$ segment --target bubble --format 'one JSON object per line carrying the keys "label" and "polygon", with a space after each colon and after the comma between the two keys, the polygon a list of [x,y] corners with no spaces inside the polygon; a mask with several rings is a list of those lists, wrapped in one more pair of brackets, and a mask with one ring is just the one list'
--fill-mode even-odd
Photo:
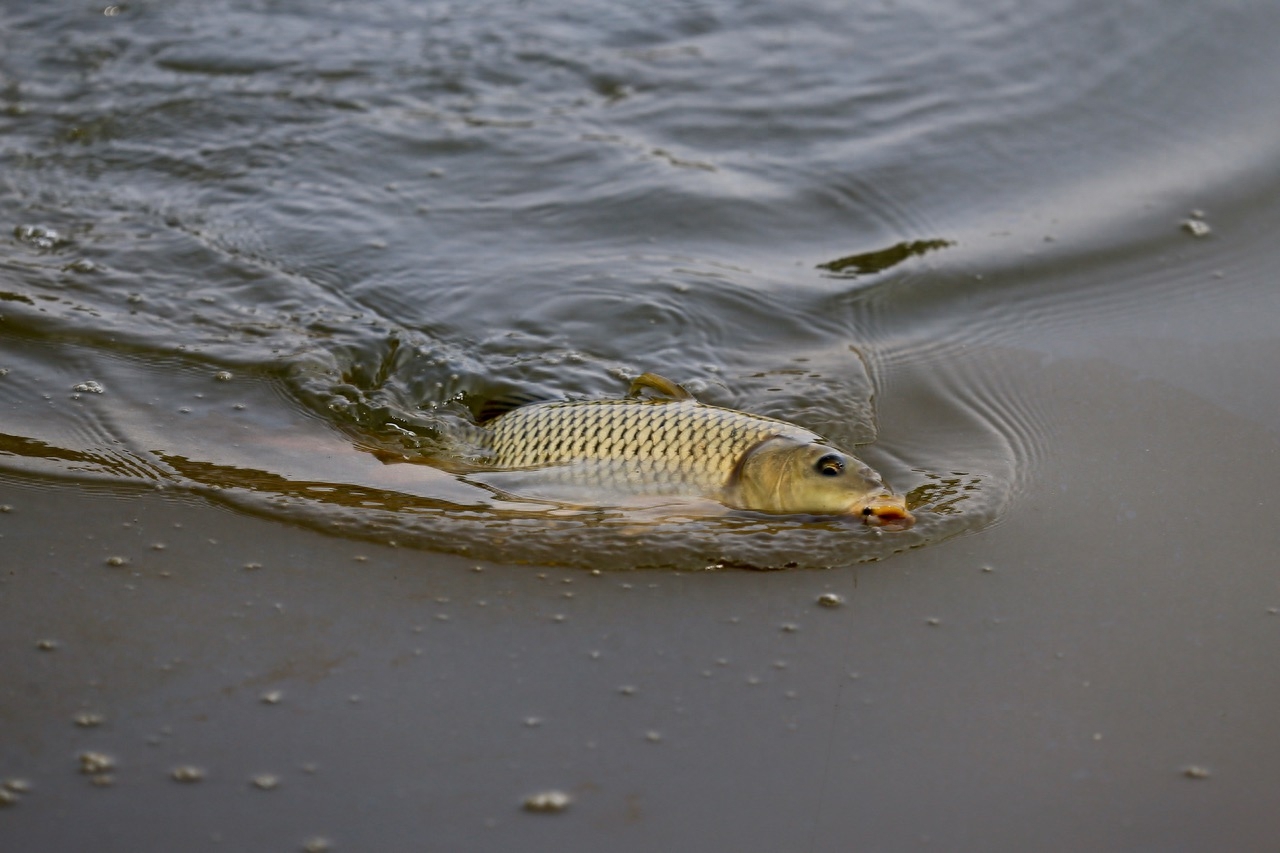
{"label": "bubble", "polygon": [[258,790],[268,791],[278,788],[281,783],[280,777],[274,774],[266,773],[254,775],[251,780],[251,785]]}
{"label": "bubble", "polygon": [[19,225],[14,230],[14,235],[21,242],[41,250],[51,250],[67,242],[59,232],[52,228],[38,225]]}
{"label": "bubble", "polygon": [[569,794],[559,790],[548,790],[528,795],[523,801],[524,810],[536,813],[559,813],[568,808],[572,800]]}
{"label": "bubble", "polygon": [[844,604],[845,600],[841,595],[831,592],[821,593],[817,598],[817,603],[821,606],[829,608],[835,608]]}
{"label": "bubble", "polygon": [[217,381],[221,381],[224,382],[232,380],[233,375],[230,371],[222,370],[215,373],[213,378]]}
{"label": "bubble", "polygon": [[128,564],[128,559],[122,556],[111,556],[106,559],[106,564],[111,567],[121,567]]}
{"label": "bubble", "polygon": [[1205,237],[1211,234],[1212,230],[1209,224],[1198,218],[1191,218],[1183,220],[1180,224],[1182,229],[1193,237],[1200,238]]}
{"label": "bubble", "polygon": [[104,715],[94,712],[84,711],[77,714],[73,717],[73,723],[77,726],[83,728],[92,728],[102,725],[105,721]]}
{"label": "bubble", "polygon": [[78,393],[84,393],[101,394],[105,393],[105,389],[100,383],[95,380],[88,380],[73,386],[71,390]]}
{"label": "bubble", "polygon": [[93,776],[107,773],[115,768],[115,760],[110,756],[104,753],[93,751],[84,751],[78,757],[81,774]]}
{"label": "bubble", "polygon": [[202,781],[205,776],[205,772],[202,768],[191,765],[182,765],[172,769],[170,775],[173,780],[180,783],[196,783]]}
{"label": "bubble", "polygon": [[316,836],[305,841],[302,848],[305,853],[325,853],[331,849],[332,845],[327,838]]}
{"label": "bubble", "polygon": [[1210,778],[1212,772],[1207,768],[1200,765],[1187,765],[1182,770],[1182,774],[1186,777],[1192,779],[1201,780]]}
{"label": "bubble", "polygon": [[53,651],[59,648],[59,642],[52,639],[41,639],[36,642],[37,649],[44,651]]}
{"label": "bubble", "polygon": [[274,705],[279,704],[283,697],[283,692],[279,690],[272,690],[265,692],[260,696],[260,700],[263,704]]}

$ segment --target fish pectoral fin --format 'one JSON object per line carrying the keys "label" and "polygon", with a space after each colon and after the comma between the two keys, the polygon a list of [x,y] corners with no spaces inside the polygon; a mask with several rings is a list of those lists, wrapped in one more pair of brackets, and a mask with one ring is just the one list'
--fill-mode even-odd
{"label": "fish pectoral fin", "polygon": [[649,372],[645,372],[632,381],[628,393],[628,397],[641,397],[646,389],[656,396],[676,401],[695,400],[694,396],[680,385],[662,376]]}

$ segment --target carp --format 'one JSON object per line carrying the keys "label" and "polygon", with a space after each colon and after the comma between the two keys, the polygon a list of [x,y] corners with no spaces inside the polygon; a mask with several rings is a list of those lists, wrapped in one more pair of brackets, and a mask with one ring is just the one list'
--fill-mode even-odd
{"label": "carp", "polygon": [[887,489],[880,475],[850,453],[832,445],[821,435],[792,423],[702,403],[679,384],[647,372],[633,380],[627,398],[533,403],[513,408],[480,423],[468,438],[477,452],[476,461],[485,468],[502,471],[541,471],[607,494],[705,497],[731,508],[769,513],[853,516],[870,525],[902,530],[914,521],[903,500]]}

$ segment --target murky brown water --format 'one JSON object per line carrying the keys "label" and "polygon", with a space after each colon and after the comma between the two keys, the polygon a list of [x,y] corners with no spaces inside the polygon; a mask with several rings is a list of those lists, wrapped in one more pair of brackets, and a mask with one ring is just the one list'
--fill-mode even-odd
{"label": "murky brown water", "polygon": [[[247,3],[0,7],[0,204],[7,242],[0,265],[0,782],[3,849],[905,849],[1269,849],[1280,782],[1274,661],[1280,642],[1280,536],[1273,527],[1280,438],[1280,254],[1271,235],[1278,179],[1276,13],[1264,3],[1181,9],[1060,3],[752,6],[727,2],[612,5],[415,4],[392,1],[362,6]],[[515,389],[550,396],[612,396],[644,369],[682,381],[706,401],[792,420],[853,446],[915,504],[922,522],[906,534],[883,534],[805,518],[641,516],[623,507],[549,511],[423,465],[383,465],[366,447],[431,455],[441,431],[481,399]],[[526,811],[525,797],[560,790],[564,810]],[[709,566],[787,566],[789,572],[705,571]]]}

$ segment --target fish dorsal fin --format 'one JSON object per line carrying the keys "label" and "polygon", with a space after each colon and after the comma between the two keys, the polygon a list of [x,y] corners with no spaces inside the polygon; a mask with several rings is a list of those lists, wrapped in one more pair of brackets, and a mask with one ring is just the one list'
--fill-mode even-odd
{"label": "fish dorsal fin", "polygon": [[666,398],[673,401],[683,401],[696,399],[691,393],[678,384],[666,378],[650,372],[645,372],[632,381],[628,393],[628,397],[641,397],[645,390],[651,391],[657,398]]}
{"label": "fish dorsal fin", "polygon": [[548,402],[550,398],[527,391],[510,391],[484,401],[475,413],[476,421],[480,425],[496,419],[518,408],[536,403]]}

